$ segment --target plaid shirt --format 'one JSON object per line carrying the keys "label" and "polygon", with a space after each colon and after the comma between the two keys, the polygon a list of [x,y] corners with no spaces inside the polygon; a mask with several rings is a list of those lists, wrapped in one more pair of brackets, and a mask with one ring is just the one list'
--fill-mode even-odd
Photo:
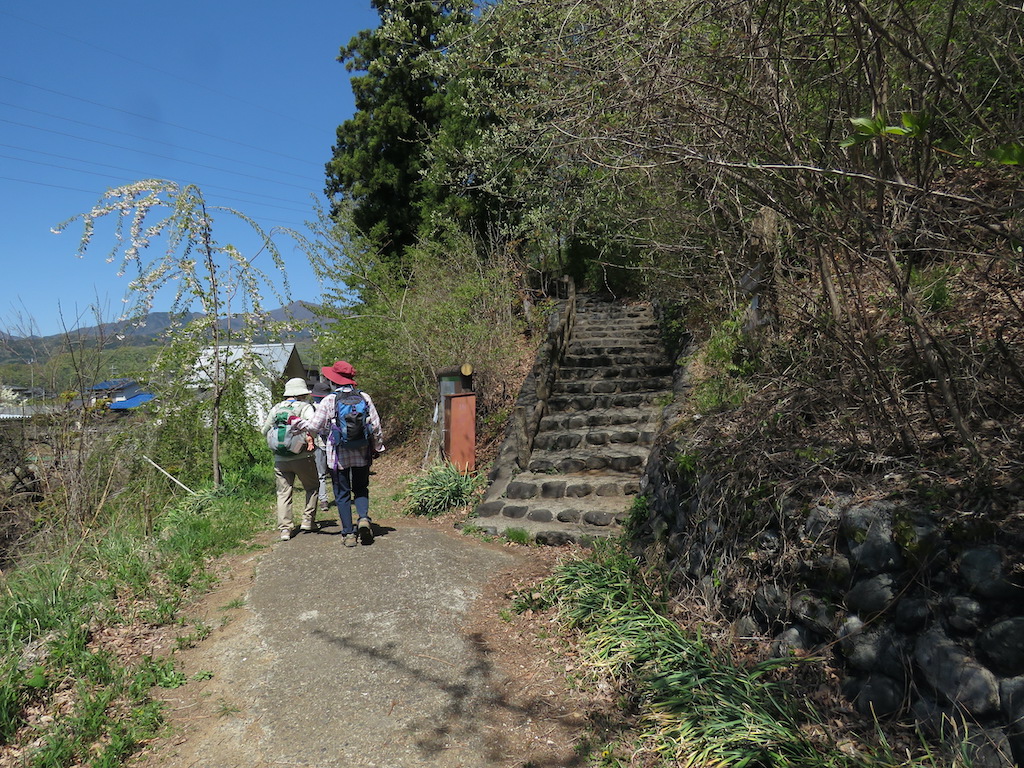
{"label": "plaid shirt", "polygon": [[[340,448],[326,441],[327,461],[329,468],[336,469],[367,466],[371,463],[374,454],[384,453],[385,448],[379,415],[369,395],[364,392],[360,393],[368,405],[367,424],[370,431],[370,444],[360,448]],[[300,419],[293,424],[293,430],[304,430],[315,435],[329,435],[331,425],[336,419],[336,394],[332,393],[323,398],[316,406],[312,418]],[[355,387],[345,385],[336,391],[344,393],[352,391]]]}

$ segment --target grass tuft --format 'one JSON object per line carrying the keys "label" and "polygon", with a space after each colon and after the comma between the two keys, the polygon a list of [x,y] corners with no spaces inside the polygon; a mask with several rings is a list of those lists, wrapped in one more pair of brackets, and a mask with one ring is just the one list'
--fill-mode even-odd
{"label": "grass tuft", "polygon": [[[817,715],[795,697],[775,673],[799,660],[770,660],[745,668],[715,650],[698,634],[683,629],[669,617],[658,594],[645,583],[637,561],[616,542],[600,542],[590,554],[563,563],[541,586],[516,596],[514,610],[553,610],[564,629],[577,637],[582,660],[592,683],[615,687],[625,692],[621,704],[640,726],[632,733],[633,743],[590,744],[589,751],[599,765],[759,766],[785,768],[912,768],[940,765],[931,752],[916,760],[892,754],[882,738],[876,746],[864,744],[855,752],[841,749]],[[632,756],[623,763],[616,757],[625,751]]]}
{"label": "grass tuft", "polygon": [[528,530],[521,528],[511,527],[504,530],[502,536],[508,541],[512,543],[524,546],[529,546],[532,542],[531,536]]}
{"label": "grass tuft", "polygon": [[432,518],[457,508],[468,505],[474,502],[481,483],[481,477],[463,472],[450,463],[434,465],[422,476],[411,481],[407,488],[407,496],[410,502],[410,511],[414,514]]}

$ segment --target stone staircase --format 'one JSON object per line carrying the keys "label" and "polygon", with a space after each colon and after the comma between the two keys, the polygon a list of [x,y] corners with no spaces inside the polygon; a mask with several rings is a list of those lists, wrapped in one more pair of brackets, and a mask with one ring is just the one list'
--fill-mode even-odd
{"label": "stone staircase", "polygon": [[[646,303],[615,302],[581,294],[568,300],[569,330],[554,357],[549,390],[537,399],[535,429],[513,430],[510,440],[519,444],[501,452],[483,502],[476,508],[477,523],[488,532],[500,534],[512,528],[523,529],[538,543],[557,544],[617,535],[640,488],[641,479],[659,427],[664,406],[671,401],[673,365],[662,344],[652,307]],[[539,376],[532,376],[523,387],[538,386]],[[512,468],[498,465],[512,461]]]}

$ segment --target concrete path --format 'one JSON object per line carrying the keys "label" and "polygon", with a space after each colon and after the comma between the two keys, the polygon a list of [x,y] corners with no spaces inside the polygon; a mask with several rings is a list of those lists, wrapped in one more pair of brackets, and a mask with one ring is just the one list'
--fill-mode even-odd
{"label": "concrete path", "polygon": [[516,551],[402,519],[386,526],[375,525],[377,535],[373,545],[343,548],[337,522],[317,533],[300,534],[288,542],[272,541],[269,552],[248,554],[237,570],[252,572],[251,582],[234,587],[241,599],[232,599],[229,583],[216,597],[223,624],[195,650],[183,655],[186,674],[200,679],[166,694],[180,733],[140,762],[160,768],[219,768],[281,766],[396,768],[419,766],[482,768],[517,764],[510,756],[521,750],[515,723],[530,716],[503,698],[502,680],[484,648],[460,632],[471,604],[491,577],[517,565]]}

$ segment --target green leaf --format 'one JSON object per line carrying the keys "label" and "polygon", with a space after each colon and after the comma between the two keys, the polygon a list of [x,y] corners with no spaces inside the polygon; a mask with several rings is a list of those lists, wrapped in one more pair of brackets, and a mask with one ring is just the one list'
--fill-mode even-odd
{"label": "green leaf", "polygon": [[878,135],[881,131],[884,124],[879,118],[871,117],[857,117],[849,119],[852,125],[853,125],[857,133],[868,137]]}
{"label": "green leaf", "polygon": [[25,685],[32,688],[42,688],[46,687],[48,683],[44,667],[40,665],[38,665],[32,668],[30,675],[28,672],[26,675]]}
{"label": "green leaf", "polygon": [[1024,165],[1024,146],[1019,142],[1009,142],[1001,145],[991,150],[986,153],[989,157],[999,163],[1007,165]]}

